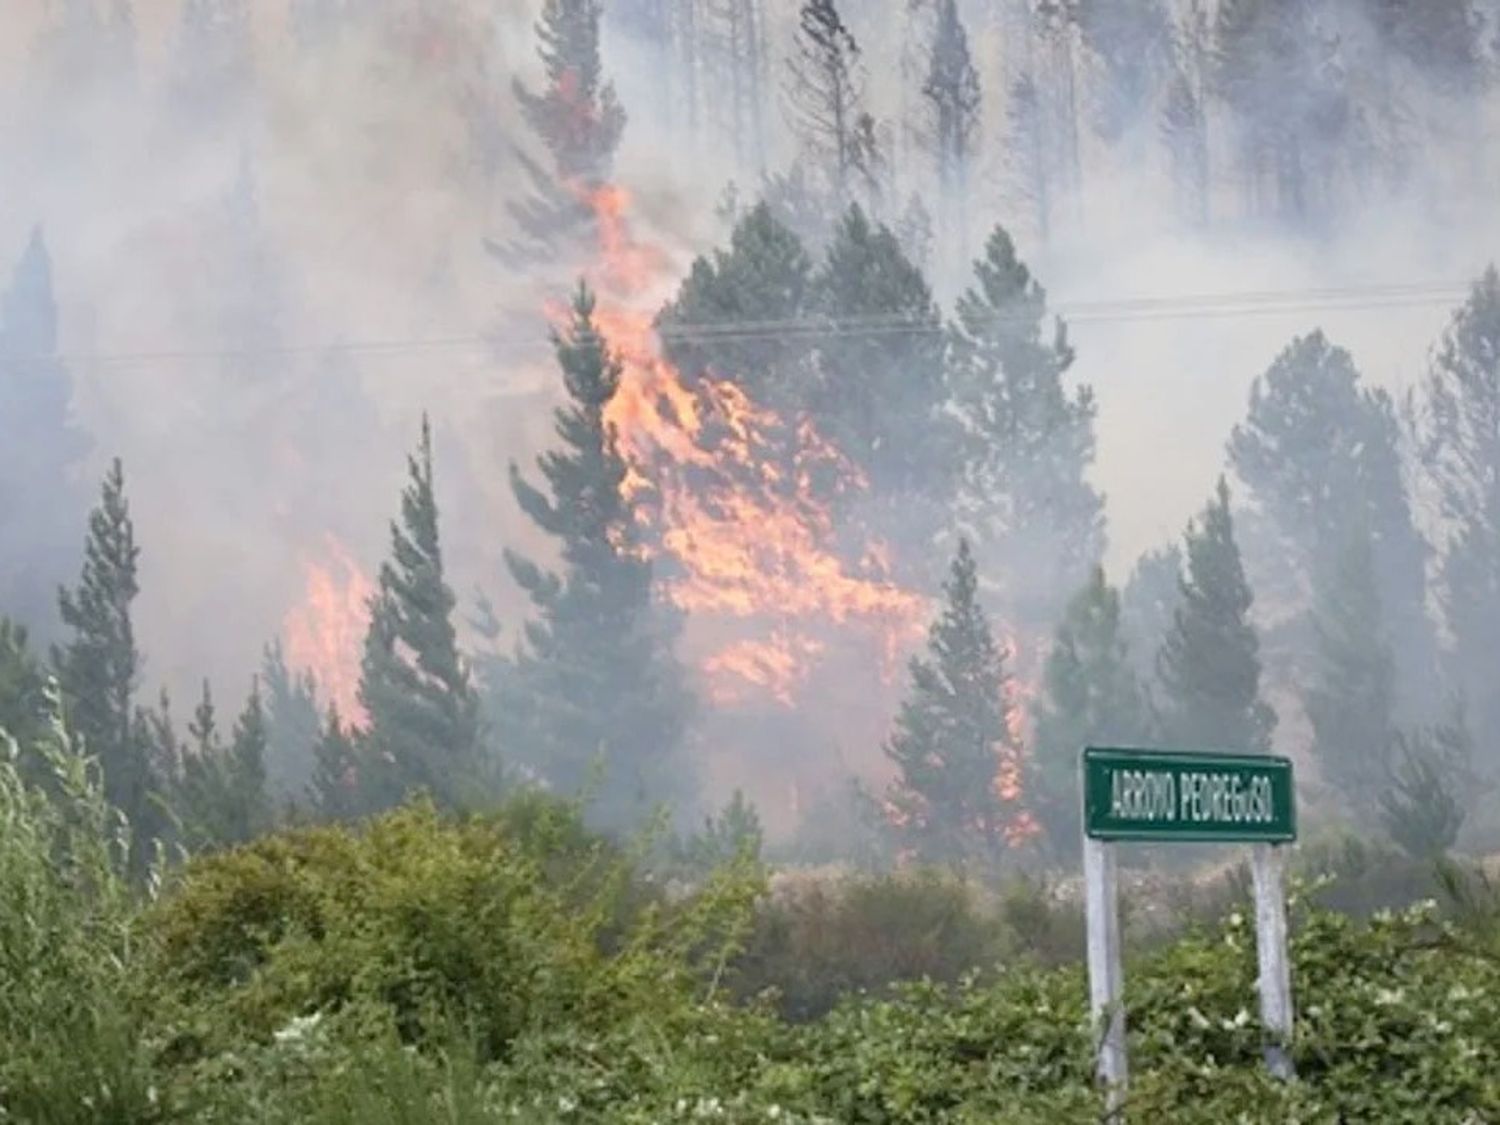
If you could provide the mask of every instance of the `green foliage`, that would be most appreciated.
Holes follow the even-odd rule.
[[[1145,706],[1121,631],[1119,595],[1106,582],[1102,568],[1096,567],[1090,583],[1072,598],[1047,658],[1043,680],[1043,695],[1035,707],[1034,744],[1027,798],[1046,832],[1052,852],[1064,861],[1076,856],[1080,845],[1078,762],[1082,748],[1088,745],[1135,745],[1149,733]]]
[[[1393,760],[1386,785],[1379,794],[1381,821],[1395,843],[1409,855],[1417,859],[1434,860],[1443,856],[1455,843],[1467,813],[1465,789],[1473,784],[1469,738],[1461,721],[1440,724],[1428,729],[1393,734]]]
[[[286,664],[280,641],[267,646],[262,662],[261,681],[264,685],[267,732],[266,764],[268,785],[273,801],[278,805],[302,803],[312,779],[314,751],[322,732],[315,687],[310,672],[293,672]]]
[[[439,515],[434,492],[430,425],[424,414],[418,453],[408,458],[409,481],[401,497],[401,519],[391,525],[392,556],[381,566],[362,658],[359,696],[370,720],[358,739],[360,795],[369,810],[389,809],[416,792],[426,792],[444,808],[462,807],[483,797],[487,788],[479,734],[479,705],[467,665],[459,653],[452,618],[456,600],[446,580],[439,534]]]
[[[268,796],[265,765],[267,730],[258,682],[253,685],[244,709],[237,720],[227,745],[220,739],[209,685],[205,680],[202,698],[189,727],[190,743],[181,754],[180,774],[174,787],[172,806],[181,826],[185,844],[194,851],[224,847],[248,841],[271,826],[272,812]]]
[[[680,752],[691,701],[686,675],[671,650],[676,624],[652,594],[653,567],[642,551],[644,528],[623,490],[628,467],[604,411],[618,389],[622,368],[595,325],[593,295],[582,286],[574,298],[572,324],[553,341],[570,402],[555,413],[561,447],[538,458],[546,492],[527,482],[513,464],[510,483],[521,508],[538,528],[558,541],[563,567],[555,574],[512,552],[506,553],[510,572],[532,602],[538,618],[528,623],[512,669],[505,675],[500,736],[507,757],[535,769],[558,792],[571,796],[588,787],[596,764],[604,770],[593,812],[605,824],[624,828],[641,822],[657,801],[668,801],[688,790],[692,779]]]
[[[163,830],[156,802],[162,786],[151,761],[146,738],[137,719],[134,701],[141,661],[135,642],[131,607],[138,592],[137,573],[138,555],[120,461],[116,458],[103,481],[100,503],[90,515],[84,562],[78,587],[58,593],[61,616],[72,637],[52,655],[71,724],[87,752],[100,763],[106,797],[126,816],[136,836],[136,855],[145,854],[146,844]]]
[[[1473,704],[1472,720],[1477,743],[1491,769],[1500,758],[1500,694],[1494,691],[1491,670],[1500,664],[1500,447],[1494,436],[1500,412],[1500,273],[1492,266],[1476,281],[1466,302],[1455,314],[1435,355],[1420,398],[1411,404],[1416,417],[1421,464],[1438,497],[1447,532],[1437,571],[1437,595],[1452,643],[1452,668],[1464,694]]]
[[[1053,591],[1082,585],[1103,550],[1102,498],[1085,479],[1094,455],[1095,402],[1087,385],[1070,392],[1063,384],[1075,356],[1063,324],[1046,325],[1046,293],[1020,259],[1009,233],[997,227],[986,241],[984,256],[974,264],[975,283],[960,297],[947,335],[947,379],[962,425],[963,475],[957,522],[983,547],[995,575],[1002,576],[1013,611],[1029,624],[1049,627],[1058,608]]]
[[[29,745],[44,736],[45,729],[45,698],[46,676],[39,662],[30,650],[27,629],[8,618],[0,617],[0,730],[7,731],[20,745]]]
[[[1395,668],[1383,629],[1380,596],[1376,587],[1369,536],[1360,534],[1350,543],[1335,572],[1318,582],[1313,622],[1317,641],[1317,663],[1312,685],[1304,692],[1304,706],[1313,730],[1313,747],[1324,781],[1334,788],[1338,800],[1359,819],[1369,821],[1386,778],[1385,755],[1392,738]]]
[[[129,975],[135,971],[131,893],[126,881],[131,833],[119,813],[105,798],[96,762],[82,756],[62,725],[59,698],[51,691],[44,734],[24,747],[0,732],[0,978],[0,1119],[51,1125],[89,1125],[98,1121],[145,1122],[157,1120],[152,1074],[129,996]],[[44,775],[45,785],[26,780]]]
[[[1182,602],[1157,657],[1164,697],[1159,721],[1166,739],[1181,746],[1267,753],[1277,716],[1260,697],[1259,641],[1247,617],[1253,600],[1234,535],[1227,484],[1221,477],[1215,498],[1207,505],[1199,524],[1190,523],[1185,538],[1187,568],[1182,583]]]
[[[911,689],[896,718],[896,729],[884,750],[899,772],[887,794],[897,822],[892,829],[903,847],[924,862],[962,863],[979,858],[992,860],[1001,848],[1006,817],[998,787],[1005,756],[1019,753],[1006,720],[1007,671],[978,598],[977,566],[966,540],[961,542],[944,587],[946,602],[942,615],[930,628],[927,658],[914,657],[910,665]]]
[[[676,861],[690,871],[705,875],[742,857],[759,863],[764,842],[764,835],[759,816],[753,804],[746,799],[742,791],[736,789],[731,799],[721,811],[705,818],[701,829],[674,843],[672,850]]]

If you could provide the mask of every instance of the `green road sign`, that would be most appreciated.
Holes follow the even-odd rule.
[[[1088,748],[1083,753],[1084,826],[1087,837],[1104,840],[1254,842],[1286,842],[1296,839],[1293,768],[1290,759],[1269,756],[1205,752],[1197,753],[1155,750]]]

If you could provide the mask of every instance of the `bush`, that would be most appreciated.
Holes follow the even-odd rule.
[[[75,750],[61,724],[56,698],[50,697],[51,722],[41,740],[24,751],[0,731],[0,991],[0,1119],[52,1125],[92,1122],[144,1122],[156,1120],[158,1109],[137,1012],[129,1000],[128,973],[133,948],[131,897],[126,878],[128,827],[105,803],[97,770]]]

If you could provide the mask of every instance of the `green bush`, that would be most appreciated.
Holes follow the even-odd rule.
[[[106,805],[96,768],[75,750],[61,724],[55,697],[51,698],[52,721],[41,739],[23,751],[0,731],[0,991],[0,1118],[44,1125],[82,1125],[86,1122],[144,1122],[156,1120],[159,1109],[136,1011],[129,1000],[128,976],[134,951],[131,899],[126,877],[128,828]]]

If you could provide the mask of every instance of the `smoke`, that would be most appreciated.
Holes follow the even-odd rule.
[[[505,544],[545,559],[549,550],[512,505],[504,471],[548,446],[557,389],[542,309],[570,283],[573,262],[538,273],[504,269],[481,245],[508,232],[508,205],[528,190],[514,147],[539,156],[517,113],[511,80],[535,81],[534,4],[401,0],[344,5],[336,33],[294,35],[293,3],[253,3],[252,80],[185,96],[185,47],[174,0],[136,0],[134,50],[112,70],[81,75],[46,0],[8,0],[0,43],[0,264],[16,261],[34,224],[43,224],[55,260],[63,349],[77,386],[76,415],[95,440],[91,476],[122,455],[143,549],[141,627],[149,680],[184,696],[204,674],[223,684],[247,683],[260,651],[307,589],[303,563],[332,535],[371,572],[380,558],[421,409],[436,422],[439,496],[456,589],[490,593],[509,642],[526,610],[499,561]],[[1155,106],[1125,128],[1132,142],[1106,145],[1089,130],[1088,96],[1100,68],[1076,46],[1079,144],[1075,180],[1058,178],[1043,238],[1035,193],[1019,181],[1010,95],[1019,73],[1055,62],[1056,47],[1013,48],[1017,3],[1002,20],[965,12],[985,91],[980,170],[970,185],[967,251],[938,254],[934,288],[946,300],[961,289],[990,224],[1003,221],[1070,326],[1078,357],[1070,377],[1093,385],[1100,405],[1094,482],[1107,496],[1110,574],[1122,581],[1139,554],[1176,537],[1207,496],[1252,381],[1292,336],[1319,327],[1352,352],[1366,379],[1400,392],[1412,383],[1464,286],[1499,246],[1500,220],[1489,200],[1500,110],[1493,95],[1444,93],[1412,70],[1399,77],[1408,102],[1447,128],[1422,136],[1403,183],[1376,187],[1316,224],[1248,219],[1231,178],[1221,178],[1202,228],[1182,222],[1156,138]],[[700,58],[696,116],[683,103],[680,38],[661,42],[611,22],[604,60],[630,116],[615,171],[631,194],[635,228],[675,259],[668,283],[725,234],[715,208],[731,180],[748,199],[796,153],[780,95],[795,6],[768,4],[760,73],[766,143],[755,153],[731,134]],[[887,121],[911,100],[897,56],[905,2],[871,0],[848,13],[864,47],[872,110]],[[894,172],[888,219],[917,191],[942,209],[919,149],[910,148]],[[878,729],[889,706],[847,696],[838,702]],[[1233,164],[1232,130],[1210,121],[1216,166]]]

